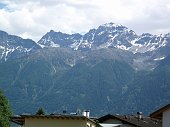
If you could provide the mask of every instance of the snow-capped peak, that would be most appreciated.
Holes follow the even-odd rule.
[[[100,26],[107,27],[125,27],[120,24],[116,24],[111,22],[109,23],[107,23]]]
[[[153,51],[165,46],[169,43],[170,38],[169,34],[165,35],[162,35],[158,36],[147,33],[145,33],[139,36],[135,32],[120,24],[116,24],[111,22],[107,23],[100,26],[96,29],[91,29],[90,31],[83,35],[78,34],[73,36],[73,35],[63,33],[59,32],[54,32],[53,30],[49,32],[38,42],[41,46],[41,48],[44,44],[44,47],[67,47],[71,48],[75,50],[82,50],[80,51],[89,50],[94,50],[102,48],[107,48],[114,47],[119,49],[126,50],[130,51],[134,53],[143,53]]]

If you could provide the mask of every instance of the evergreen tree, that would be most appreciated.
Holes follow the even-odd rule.
[[[12,114],[11,109],[9,105],[9,103],[7,99],[4,95],[2,91],[0,91],[0,127],[10,127],[10,117]]]
[[[37,112],[36,111],[36,115],[45,115],[45,113],[43,109],[44,108],[39,108]]]

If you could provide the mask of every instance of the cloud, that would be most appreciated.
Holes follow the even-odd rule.
[[[5,0],[0,2],[0,5],[5,5],[0,8],[0,29],[5,31],[11,34],[15,34],[21,36],[25,38],[31,38],[37,41],[47,32],[52,29],[56,31],[59,31],[67,33],[76,33],[74,32],[84,33],[88,31],[89,29],[98,27],[100,25],[109,22],[113,22],[121,24],[126,26],[133,30],[139,34],[146,32],[149,32],[155,34],[165,33],[170,32],[170,24],[169,26],[170,18],[169,19],[170,11],[170,4],[169,0],[116,0],[35,0],[28,0],[30,1],[22,0]]]

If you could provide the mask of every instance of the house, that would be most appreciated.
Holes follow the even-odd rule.
[[[153,118],[157,119],[162,120],[162,127],[170,127],[170,104],[167,105],[161,108],[150,114],[150,117]]]
[[[109,114],[107,115],[106,115],[97,119],[100,125],[104,127],[161,127],[161,122],[158,120],[147,117],[143,117],[140,115],[139,115],[140,117],[132,115],[129,116],[125,115],[113,115]]]
[[[72,115],[58,115],[52,114],[54,115],[23,115],[11,117],[11,121],[21,126],[28,127],[97,127],[98,124],[94,121],[84,116]]]

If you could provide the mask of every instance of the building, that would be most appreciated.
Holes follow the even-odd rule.
[[[157,119],[162,120],[162,127],[170,127],[170,104],[167,105],[161,108],[150,114],[150,117],[153,118]]]
[[[153,119],[149,117],[143,117],[140,115],[139,115],[140,117],[132,115],[129,116],[125,115],[113,115],[109,114],[107,115],[106,115],[98,119],[97,119],[100,125],[104,127],[161,127],[161,121],[154,119]]]
[[[54,115],[23,115],[11,117],[11,121],[21,126],[28,127],[97,127],[98,125],[95,121],[91,120],[88,118],[84,116],[72,115],[56,115],[52,114]]]

